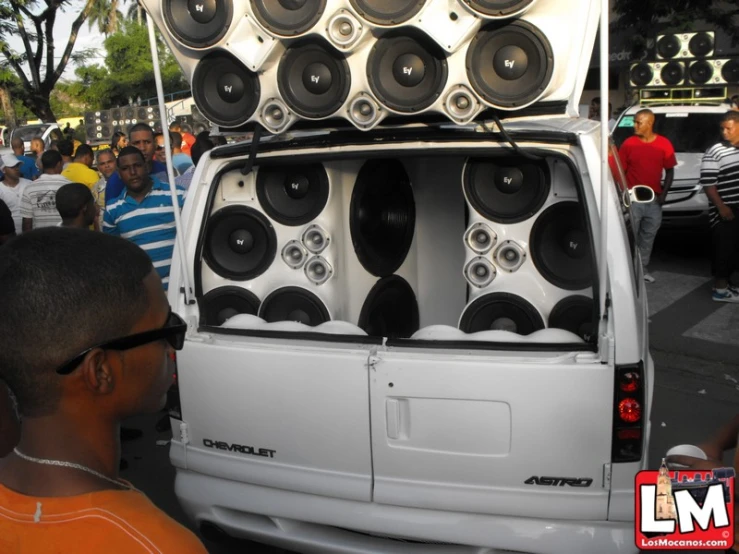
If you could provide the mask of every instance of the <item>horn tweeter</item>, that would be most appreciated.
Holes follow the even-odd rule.
[[[476,223],[469,228],[465,234],[465,241],[468,247],[475,252],[482,255],[490,251],[495,245],[497,241],[497,234],[484,223]]]
[[[328,25],[328,31],[327,35],[333,44],[340,48],[349,48],[354,45],[361,35],[362,29],[362,23],[346,10],[341,10],[330,18]]]
[[[360,312],[358,326],[372,336],[378,336],[392,338],[408,338],[419,329],[419,313],[418,304],[414,292],[406,280],[399,276],[393,275],[379,279],[369,292]]]
[[[397,160],[384,159],[369,161],[359,171],[350,204],[350,231],[355,251],[362,266],[371,274],[380,277],[388,276],[395,272],[403,263],[411,246],[415,224],[415,203],[409,178],[402,164]]]
[[[318,21],[326,8],[326,0],[251,0],[251,4],[254,15],[261,25],[271,33],[286,37],[296,36],[308,32]]]
[[[512,272],[518,270],[525,261],[526,257],[526,252],[522,247],[512,240],[507,240],[499,246],[495,253],[495,260],[498,266],[505,271]]]
[[[298,269],[303,266],[308,256],[308,252],[298,240],[290,240],[283,248],[281,255],[284,262],[292,269]]]
[[[588,235],[578,203],[569,201],[555,204],[546,209],[538,218],[531,229],[529,247],[534,264],[547,281],[563,289],[570,290],[581,290],[591,285],[592,255]]]
[[[445,101],[445,108],[447,113],[450,117],[458,122],[465,122],[471,119],[477,113],[478,103],[468,88],[460,84],[448,94]]]
[[[217,211],[207,222],[203,255],[209,266],[217,273],[223,277],[239,281],[250,280],[262,274],[272,263],[276,254],[276,237],[274,229],[267,218],[256,210],[243,206],[229,206]]]
[[[311,252],[315,254],[321,253],[328,245],[330,241],[330,238],[326,232],[319,225],[310,225],[303,234],[301,239],[306,248]]]
[[[278,68],[278,85],[282,97],[295,112],[306,118],[317,118],[326,117],[337,111],[343,104],[348,96],[350,85],[350,71],[347,62],[340,54],[317,43],[311,42],[294,45],[287,49],[283,55]]]
[[[544,328],[544,322],[538,311],[527,301],[519,296],[508,293],[493,293],[479,297],[465,309],[460,322],[460,329],[468,333],[491,330],[503,330],[525,335]]]
[[[360,94],[351,101],[349,108],[349,114],[352,121],[362,128],[369,128],[378,121],[379,113],[379,107],[375,101],[369,96],[364,94]]]
[[[220,287],[209,292],[200,299],[200,312],[204,325],[219,326],[232,317],[238,314],[242,314],[257,315],[260,303],[258,298],[252,292],[239,287],[231,286]]]
[[[594,299],[587,297],[577,295],[564,298],[554,306],[549,317],[549,327],[564,329],[573,332],[585,340],[589,340],[596,332],[596,322],[594,319]]]
[[[226,127],[236,127],[247,122],[257,108],[260,96],[260,87],[259,80],[256,74],[250,71],[232,56],[224,52],[215,52],[206,56],[197,63],[192,80],[192,93],[198,107],[204,116],[213,123]]]
[[[365,19],[379,26],[391,26],[400,24],[407,21],[417,14],[423,7],[426,0],[350,0],[352,7]]]
[[[273,98],[268,101],[262,109],[261,114],[266,127],[272,132],[276,134],[280,133],[287,125],[290,121],[289,110],[279,99]]]
[[[320,256],[311,257],[306,264],[304,269],[306,277],[315,285],[321,285],[330,279],[333,273],[333,268],[326,259]]]
[[[519,108],[533,102],[542,95],[551,80],[554,62],[552,47],[544,34],[536,27],[525,21],[519,20],[503,25],[491,25],[484,28],[474,37],[469,46],[466,63],[468,77],[473,88],[485,101],[496,107],[507,109]]]
[[[290,286],[277,289],[268,295],[262,303],[259,310],[259,316],[268,322],[287,321],[295,321],[311,326],[315,326],[330,320],[330,315],[325,305],[316,295],[305,289],[299,287]]]
[[[380,102],[391,109],[401,112],[415,112],[427,108],[439,97],[446,83],[447,77],[447,63],[444,54],[436,44],[424,37],[399,34],[389,34],[377,40],[370,53],[367,64],[367,75],[371,89]]]
[[[516,223],[529,218],[540,209],[548,197],[550,185],[550,174],[548,166],[545,161],[537,162],[523,158],[507,158],[500,161],[486,157],[485,159],[470,159],[465,167],[463,176],[464,190],[470,203],[476,211],[486,218],[501,223]]]
[[[484,257],[475,257],[465,267],[464,273],[467,281],[473,286],[477,288],[483,288],[491,284],[495,278],[497,271],[494,265]]]
[[[270,217],[283,225],[294,226],[303,225],[313,220],[322,212],[326,205],[329,192],[329,183],[327,174],[322,164],[310,164],[312,165],[280,166],[263,166],[258,170],[256,182],[257,196],[261,206]]]

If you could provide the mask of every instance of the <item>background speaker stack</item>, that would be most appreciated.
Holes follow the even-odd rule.
[[[193,135],[197,136],[199,133],[210,130],[212,125],[202,114],[199,110],[196,105],[193,104],[191,107],[191,115],[192,121]]]
[[[630,85],[642,89],[673,89],[688,88],[703,92],[675,95],[666,90],[653,92],[647,95],[647,100],[673,100],[677,101],[722,100],[726,97],[726,86],[739,84],[739,57],[716,55],[715,46],[715,34],[713,31],[658,35],[655,48],[656,60],[632,64],[630,71]]]
[[[103,143],[110,142],[113,130],[110,110],[101,110],[97,111],[84,113],[85,132],[86,136],[86,142],[91,143]]]
[[[144,0],[144,4],[188,77],[198,109],[210,121],[223,128],[248,128],[258,123],[277,134],[302,121],[331,119],[346,120],[360,130],[372,129],[386,117],[417,117],[422,114],[464,125],[489,108],[504,111],[519,110],[535,104],[552,112],[564,112],[569,102],[573,114],[583,85],[597,29],[599,3],[588,0],[401,0],[390,2],[383,0],[221,0],[182,2],[175,0]]]
[[[155,132],[161,132],[162,126],[159,114],[158,106],[126,106],[119,108],[114,108],[110,110],[113,132],[120,131],[128,134],[132,126],[138,123],[146,123],[150,125]]]

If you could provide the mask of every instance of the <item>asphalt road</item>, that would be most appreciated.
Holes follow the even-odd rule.
[[[712,302],[710,298],[710,268],[707,235],[693,232],[662,233],[658,236],[650,271],[658,280],[648,286],[651,319],[650,334],[652,353],[656,363],[656,379],[652,420],[652,436],[649,452],[650,466],[656,470],[666,449],[677,444],[700,442],[709,433],[737,413],[739,382],[739,306]],[[168,460],[168,433],[158,433],[153,429],[158,417],[150,416],[126,423],[144,430],[144,438],[124,444],[123,452],[130,466],[122,475],[148,494],[155,503],[185,525],[190,525],[178,504],[173,492],[174,472]],[[208,550],[215,554],[254,552],[269,554],[285,553],[286,551],[244,541],[234,541],[218,544],[205,540]],[[726,462],[730,463],[732,453],[727,453]]]

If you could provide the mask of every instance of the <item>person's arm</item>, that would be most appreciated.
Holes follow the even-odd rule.
[[[737,438],[739,434],[739,415],[738,415],[718,429],[710,439],[698,445],[698,446],[706,455],[708,459],[704,460],[687,456],[669,456],[665,461],[669,463],[676,463],[687,466],[696,470],[706,470],[725,466],[722,460],[724,452],[737,446]]]
[[[704,188],[705,192],[710,201],[717,207],[719,214],[721,218],[729,221],[734,219],[734,214],[732,210],[726,205],[724,203],[715,186],[708,186]]]
[[[16,412],[14,403],[10,396],[10,392],[7,386],[4,382],[0,381],[0,458],[5,457],[17,445],[20,438],[20,424]]]
[[[666,198],[669,190],[673,184],[674,176],[674,168],[670,168],[665,171],[665,177],[662,186],[662,191],[660,195],[657,200],[659,205],[664,204]]]
[[[33,228],[33,219],[31,218],[24,218],[26,217],[22,218],[22,232],[28,232],[32,230]]]
[[[717,209],[721,219],[732,220],[734,217],[733,211],[729,207],[725,205],[721,197],[716,188],[718,180],[719,165],[714,155],[714,151],[716,145],[706,151],[701,161],[700,176],[700,183],[705,193],[709,200]]]

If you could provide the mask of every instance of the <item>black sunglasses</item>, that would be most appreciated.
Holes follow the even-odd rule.
[[[183,348],[187,326],[186,322],[178,315],[171,311],[164,327],[119,338],[90,347],[57,369],[56,373],[60,375],[67,375],[73,372],[89,352],[96,348],[121,351],[132,349],[159,340],[166,340],[176,351]]]

